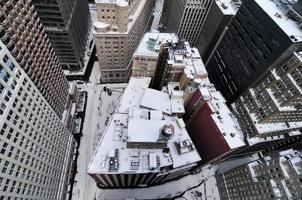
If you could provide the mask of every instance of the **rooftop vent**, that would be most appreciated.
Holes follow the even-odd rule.
[[[173,137],[175,130],[173,125],[171,124],[166,124],[162,127],[161,131],[161,135],[163,138],[163,139],[167,140],[171,138],[172,137]]]
[[[182,154],[187,153],[193,151],[194,149],[192,142],[190,140],[186,139],[186,140],[175,142],[175,144],[179,154]]]
[[[109,154],[109,172],[118,171],[119,165],[118,154],[119,156],[119,151],[118,149],[114,149],[110,151]]]

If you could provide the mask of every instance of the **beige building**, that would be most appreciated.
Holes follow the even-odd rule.
[[[302,194],[302,190],[301,186],[302,182],[302,153],[299,151],[295,151],[291,149],[263,156],[252,162],[240,166],[220,174],[216,176],[217,186],[218,186],[220,198],[224,200],[231,199],[253,199],[257,200],[280,199],[284,200],[295,199],[301,199]]]
[[[168,47],[178,42],[178,38],[176,34],[172,33],[161,33],[153,32],[151,33],[146,33],[139,44],[133,56],[132,76],[138,76],[149,77],[154,78],[161,48]]]
[[[154,6],[154,0],[135,0],[131,1],[121,0],[96,0],[98,21],[94,23],[94,29],[93,33],[96,42],[97,54],[100,65],[101,75],[101,82],[124,82],[128,81],[131,71],[131,60],[134,52],[140,40],[142,35],[145,31],[148,23],[151,18],[152,11]]]

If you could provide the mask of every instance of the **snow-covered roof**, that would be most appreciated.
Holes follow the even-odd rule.
[[[235,15],[236,13],[237,8],[234,5],[233,0],[216,0],[215,2],[220,9],[223,14],[228,15]]]
[[[199,52],[197,48],[191,48],[188,42],[185,42],[183,48],[177,49],[170,49],[169,55],[168,64],[172,65],[175,68],[182,68],[187,77],[192,79],[195,78],[206,78],[207,76],[207,71],[204,64],[202,60]]]
[[[158,51],[160,46],[160,45],[168,43],[176,43],[178,42],[178,38],[176,34],[174,33],[162,33],[152,32],[150,33],[146,33],[141,40],[134,54],[134,58],[136,56],[140,56],[157,57],[159,53]],[[148,48],[148,44],[150,39],[156,40],[155,48],[153,49]]]
[[[101,29],[108,28],[110,25],[106,23],[98,21],[94,21],[96,22],[93,22],[93,26],[98,29]]]
[[[240,127],[236,119],[232,114],[228,107],[227,108],[226,102],[224,98],[221,93],[214,88],[211,84],[201,84],[199,88],[200,93],[207,102],[212,111],[212,112],[211,116],[222,136],[231,149],[235,149],[240,147],[245,146],[245,144],[243,140],[243,134],[240,129]]]
[[[280,28],[290,37],[290,36],[294,36],[294,38],[292,39],[296,42],[302,41],[302,32],[300,28],[299,27],[298,23],[288,17],[286,14],[274,1],[270,0],[255,0],[260,7],[265,11]],[[296,37],[296,40],[294,40],[295,39]]]
[[[169,99],[171,99],[167,93],[153,90],[148,88],[151,79],[146,77],[134,78],[132,77],[129,82],[125,91],[121,98],[119,105],[112,117],[90,162],[88,169],[88,174],[125,173],[152,173],[159,172],[160,168],[170,166],[174,169],[180,167],[190,167],[201,159],[185,128],[185,125],[182,119],[175,116],[168,115],[158,109],[166,109],[151,103],[152,100],[160,104],[165,104],[157,99],[167,98],[165,106],[170,107]],[[113,157],[116,159],[114,167],[109,161]],[[163,131],[166,126],[170,128],[167,134]],[[161,161],[156,163],[151,162],[153,159]],[[174,100],[178,100],[175,96]],[[143,108],[141,105],[145,105]]]
[[[95,3],[102,3],[111,4],[115,4],[121,7],[124,7],[129,6],[129,1],[125,0],[95,0]]]

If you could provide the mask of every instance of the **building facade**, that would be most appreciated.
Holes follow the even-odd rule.
[[[45,98],[28,75],[19,65],[5,45],[0,40],[0,143],[0,192],[1,199],[27,199],[50,200],[60,200],[65,198],[67,191],[68,185],[71,184],[69,179],[74,152],[73,152],[75,143],[72,135],[65,127],[55,111]]]
[[[236,119],[227,106],[225,100],[219,91],[217,91],[213,85],[206,79],[200,82],[194,90],[194,84],[191,84],[191,93],[193,93],[189,99],[186,108],[186,126],[188,131],[202,158],[202,165],[211,162],[215,162],[228,156],[242,148],[246,145],[243,139],[243,135],[240,127]]]
[[[207,14],[211,4],[213,3],[213,0],[183,0],[173,1],[169,1],[163,6],[165,6],[163,11],[164,15],[161,21],[166,30],[166,32],[175,33],[179,36],[180,40],[188,41],[192,46],[196,43]]]
[[[136,0],[130,1],[122,0],[118,1],[102,0],[96,0],[97,10],[97,15],[98,21],[93,23],[94,29],[93,33],[96,44],[97,54],[101,72],[101,81],[106,83],[111,82],[127,82],[131,73],[131,60],[134,52],[140,40],[144,33],[151,18],[153,8],[155,2],[152,0],[141,0],[143,1]]]
[[[203,60],[206,65],[208,59],[216,48],[224,34],[227,29],[227,27],[233,17],[236,13],[238,9],[238,5],[234,4],[233,0],[215,0],[210,7],[203,26],[202,27],[195,46],[198,48]]]
[[[252,0],[250,1],[244,1],[233,19],[215,52],[206,65],[210,79],[217,89],[222,92],[228,103],[234,102],[240,95],[264,76],[271,68],[275,67],[289,57],[293,51],[301,50],[302,46],[302,32],[299,26],[299,17],[302,12],[296,11],[297,16],[295,16],[288,11],[294,8],[293,4],[286,1],[282,2],[266,0]]]
[[[15,1],[7,0],[0,2],[0,10],[1,16],[0,25],[0,38],[10,51],[13,56],[25,72],[30,78],[58,115],[61,116],[65,107],[68,95],[68,83],[62,71],[59,63],[54,51],[51,46],[43,27],[31,1]]]
[[[63,69],[74,71],[78,70],[84,67],[88,60],[86,57],[86,52],[89,47],[88,40],[90,39],[91,19],[88,5],[88,1],[84,0],[54,0],[50,1],[38,0],[32,0],[38,15],[43,25],[45,31],[55,51],[59,61]]]
[[[251,148],[251,149],[256,150],[260,149],[270,151],[283,148],[297,146],[297,147],[302,144],[302,134],[301,136],[302,121],[302,56],[301,52],[294,52],[290,57],[278,66],[274,68],[261,80],[255,85],[241,95],[232,106],[234,112],[241,126],[245,136],[245,139]]]
[[[219,191],[220,198],[225,200],[230,199],[254,199],[258,200],[267,199],[300,199],[302,195],[302,190],[301,186],[302,182],[302,161],[301,157],[302,155],[300,151],[288,150],[267,154],[252,162],[240,166],[220,174],[216,175],[217,186]]]

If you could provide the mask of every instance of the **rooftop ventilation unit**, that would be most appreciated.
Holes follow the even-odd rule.
[[[173,125],[171,124],[166,124],[162,127],[161,132],[161,138],[167,140],[168,140],[173,137],[175,130]]]

